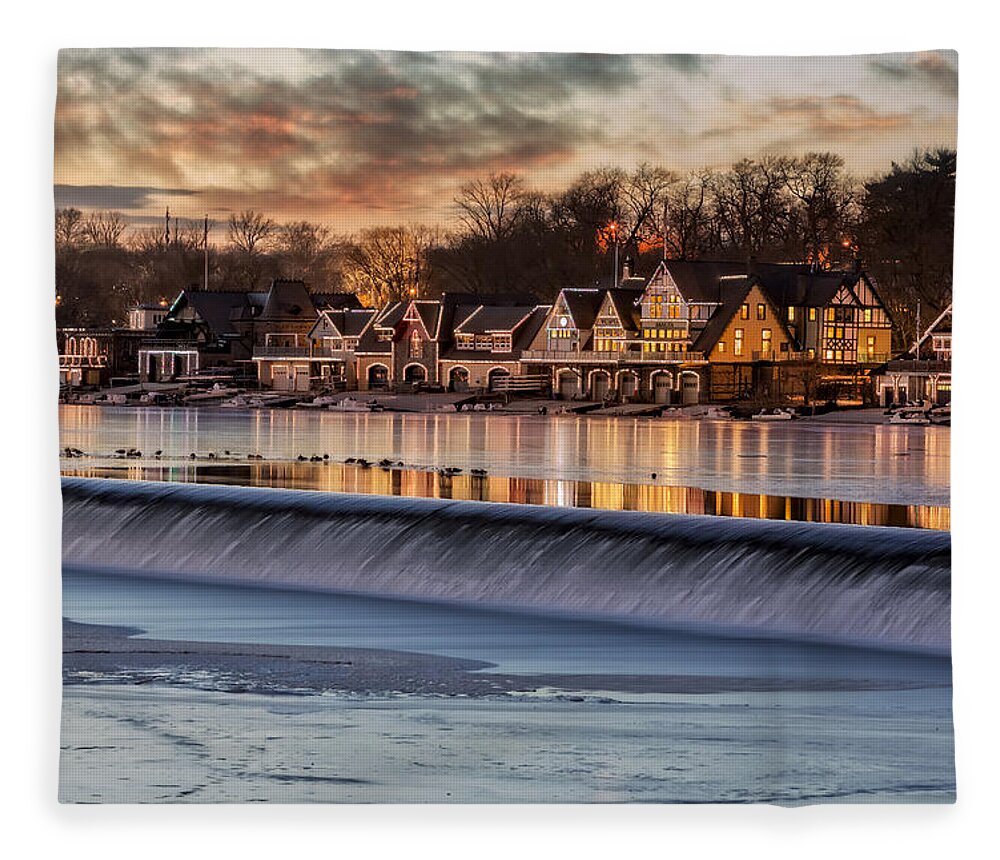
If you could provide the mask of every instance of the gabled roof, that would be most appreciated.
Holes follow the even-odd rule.
[[[321,336],[319,331],[329,325],[342,337],[351,338],[359,336],[376,313],[373,308],[350,308],[345,310],[330,309],[321,311],[316,323],[310,331],[308,336],[313,337]]]
[[[455,326],[455,333],[473,334],[500,333],[513,332],[532,312],[535,306],[519,306],[499,307],[491,305],[479,305],[471,313]],[[456,309],[455,319],[459,319],[461,309]]]
[[[516,328],[512,337],[512,349],[508,352],[495,352],[491,350],[479,350],[457,349],[452,345],[442,353],[442,358],[455,361],[504,361],[517,360],[523,350],[529,348],[530,344],[544,324],[551,306],[547,305],[537,305],[531,308],[520,308],[527,311],[525,318]]]
[[[620,288],[607,291],[607,296],[613,304],[624,327],[627,331],[637,332],[640,328],[641,312],[640,302],[644,289]]]
[[[238,333],[234,322],[253,312],[247,293],[235,291],[214,291],[192,290],[183,292],[171,308],[170,316],[185,305],[190,306],[207,325],[211,333],[216,337]]]
[[[606,291],[598,288],[564,288],[560,294],[576,327],[581,330],[591,329],[604,298]]]
[[[780,312],[781,308],[770,298],[760,278],[754,275],[743,277],[728,277],[720,280],[720,293],[721,303],[693,342],[691,350],[708,354],[715,346],[729,324],[737,313],[754,286],[760,287],[766,301],[770,304],[775,326],[788,340],[790,344],[797,346],[794,336],[783,319]]]
[[[260,319],[271,321],[303,320],[314,319],[318,314],[304,282],[297,280],[285,280],[277,279],[272,282]]]

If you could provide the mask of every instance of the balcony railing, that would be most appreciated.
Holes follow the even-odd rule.
[[[887,369],[891,372],[938,372],[951,373],[951,362],[944,360],[932,360],[900,359],[898,360],[889,361]]]
[[[521,356],[521,361],[565,362],[575,364],[615,363],[620,364],[653,364],[682,363],[696,361],[701,362],[706,359],[702,352],[645,352],[636,350],[616,351],[533,350],[524,350]]]
[[[268,345],[266,346],[255,346],[253,353],[254,358],[298,358],[309,357],[310,353],[310,346],[284,346]]]

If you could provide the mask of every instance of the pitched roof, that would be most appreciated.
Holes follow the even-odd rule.
[[[713,348],[731,320],[740,309],[754,282],[750,277],[738,277],[721,279],[717,288],[715,301],[721,301],[721,305],[714,312],[692,344],[692,351],[708,353]]]
[[[470,315],[460,321],[455,327],[455,333],[482,334],[494,332],[511,332],[530,315],[534,308],[534,304],[530,306],[516,305],[505,307],[499,307],[491,305],[481,305],[475,308]],[[459,320],[460,312],[456,308],[455,320]]]
[[[246,293],[234,291],[194,290],[182,293],[184,300],[208,326],[212,334],[218,337],[228,334],[238,334],[234,323],[252,309]]]
[[[318,314],[304,282],[299,280],[289,280],[275,279],[271,285],[260,319],[268,321],[314,319]]]
[[[583,330],[592,328],[598,312],[606,294],[606,290],[595,288],[565,288],[560,292],[577,328]]]
[[[547,305],[537,305],[529,309],[521,307],[528,312],[513,334],[511,352],[495,352],[491,350],[482,350],[456,349],[453,345],[442,352],[442,358],[455,361],[504,361],[517,360],[523,350],[527,349],[545,322],[546,318],[551,306]]]
[[[331,308],[334,309],[357,309],[362,307],[361,303],[356,294],[343,292],[311,292],[310,294],[314,305],[318,310]]]
[[[639,305],[644,289],[619,288],[610,290],[607,293],[613,303],[625,329],[632,331],[638,331],[640,327],[641,311]]]

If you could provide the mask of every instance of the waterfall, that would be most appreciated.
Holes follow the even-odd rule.
[[[717,625],[762,635],[816,638],[867,645],[947,651],[950,637],[950,537],[949,533],[873,527],[562,508],[264,489],[63,478],[63,563],[110,572],[438,601],[619,619],[666,625]]]

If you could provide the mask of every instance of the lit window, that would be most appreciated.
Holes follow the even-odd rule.
[[[758,320],[766,320],[766,306],[762,303],[758,303],[756,313]]]
[[[811,360],[815,358],[816,354],[816,350],[813,348],[808,348],[807,353],[807,358]]]
[[[763,353],[770,353],[772,344],[772,333],[770,329],[763,329],[761,333],[761,348]]]
[[[814,308],[809,308],[809,315],[808,317],[810,321],[816,321],[817,315],[816,308],[812,307]]]
[[[832,307],[828,307],[825,313],[825,317],[827,321],[833,321],[835,318],[835,309]]]
[[[750,318],[750,308],[749,304],[744,303],[741,308],[741,319],[745,319],[745,320]]]
[[[787,309],[787,318],[789,322],[795,322],[795,308],[790,305]]]
[[[726,345],[724,341],[719,341],[717,347],[719,353],[724,353],[725,351]]]
[[[741,356],[743,353],[743,343],[744,329],[736,329],[734,333],[734,356]]]
[[[824,355],[826,360],[832,360],[834,355],[834,351],[831,349],[826,349]]]
[[[866,308],[863,312],[863,321],[866,323],[872,323],[872,309]]]

